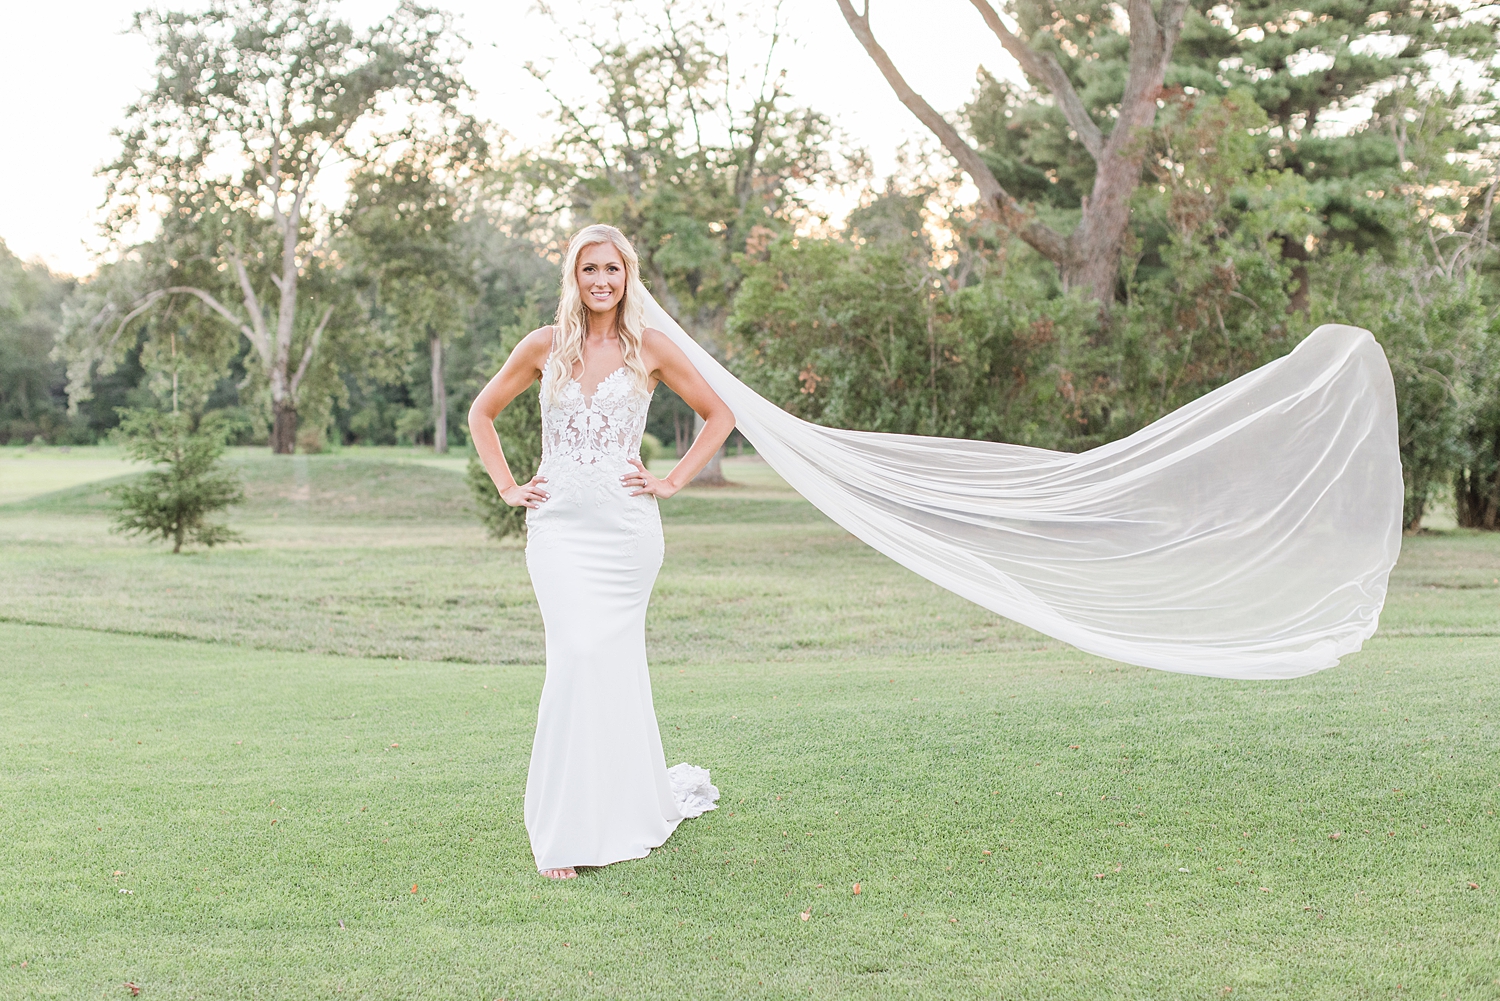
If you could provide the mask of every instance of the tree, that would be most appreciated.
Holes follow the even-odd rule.
[[[1066,121],[1069,138],[1082,147],[1092,162],[1092,187],[1082,198],[1077,224],[1066,234],[1043,220],[1035,209],[1022,203],[1004,187],[979,152],[947,120],[911,88],[874,36],[869,19],[869,0],[858,13],[851,0],[837,0],[844,17],[897,96],[939,140],[978,187],[983,205],[1008,229],[1057,266],[1064,286],[1080,288],[1101,304],[1114,302],[1120,252],[1128,229],[1131,196],[1139,184],[1144,151],[1136,133],[1154,124],[1160,90],[1187,12],[1187,0],[1162,0],[1159,17],[1147,0],[1128,0],[1128,25],[1123,30],[1115,23],[1114,6],[1087,0],[1079,4],[1017,4],[1018,35],[987,0],[971,0],[989,28],[1035,86],[1045,88]],[[1117,49],[1126,41],[1126,64],[1109,77],[1088,62],[1090,56],[1106,48]],[[1089,76],[1089,98],[1110,105],[1114,115],[1107,117],[1086,104],[1075,77]],[[1107,136],[1100,120],[1113,121]]]
[[[61,307],[73,286],[73,280],[55,275],[41,262],[23,263],[0,240],[0,442],[19,440],[28,442],[39,436],[49,439],[71,432],[58,397],[64,381],[60,366],[50,356],[61,319]]]
[[[160,219],[161,235],[138,254],[145,267],[132,297],[108,299],[73,337],[74,368],[88,368],[134,319],[173,299],[192,297],[195,308],[249,342],[252,374],[270,395],[272,451],[285,454],[295,449],[298,411],[321,366],[325,390],[333,381],[326,341],[337,334],[330,244],[340,219],[319,201],[316,183],[328,169],[347,159],[358,159],[380,145],[374,131],[387,109],[410,104],[461,121],[455,106],[468,91],[457,71],[449,17],[404,0],[392,15],[362,33],[334,17],[329,0],[213,0],[202,13],[149,10],[136,15],[133,26],[157,51],[158,80],[129,111],[119,158],[107,167],[110,234],[122,245],[130,233]]]
[[[131,457],[157,466],[129,482],[110,489],[110,493],[119,503],[113,530],[129,535],[142,535],[172,542],[175,554],[189,541],[208,547],[240,539],[239,534],[218,523],[208,521],[211,515],[243,500],[243,490],[236,475],[219,466],[226,439],[232,429],[231,422],[212,414],[196,426],[189,413],[166,413],[150,410],[122,410],[116,437]]]
[[[372,161],[353,176],[351,197],[346,210],[351,248],[368,285],[375,320],[397,327],[399,340],[419,342],[429,353],[434,451],[444,454],[448,446],[448,393],[445,377],[445,346],[463,332],[479,290],[476,280],[477,248],[464,231],[482,191],[483,141],[471,134],[472,140],[412,136],[395,156]]]
[[[595,105],[576,106],[559,100],[561,133],[527,170],[533,204],[577,224],[602,221],[618,226],[635,244],[651,291],[698,342],[720,353],[725,323],[743,276],[739,255],[762,252],[771,240],[808,214],[807,194],[817,186],[836,184],[863,173],[863,154],[844,148],[826,117],[792,104],[783,76],[770,69],[780,30],[773,25],[766,38],[768,52],[762,63],[742,73],[730,64],[728,37],[732,27],[708,4],[671,2],[656,16],[639,19],[639,38],[588,38],[579,43],[592,51],[592,73],[602,95]],[[717,457],[697,480],[723,482]],[[736,105],[737,91],[751,95]]]
[[[986,0],[970,0],[1005,49],[1017,62],[1030,86],[1018,87],[981,73],[979,94],[963,116],[964,134],[913,91],[873,35],[867,2],[859,13],[851,0],[838,0],[847,22],[899,97],[938,139],[978,187],[985,210],[1057,267],[1062,283],[1109,305],[1124,291],[1117,280],[1119,256],[1129,243],[1131,199],[1143,179],[1144,133],[1152,127],[1160,104],[1176,94],[1223,96],[1238,89],[1251,91],[1270,121],[1259,142],[1267,166],[1289,170],[1311,182],[1311,202],[1335,238],[1390,243],[1389,225],[1400,211],[1365,192],[1383,190],[1400,165],[1394,140],[1400,133],[1377,102],[1390,102],[1393,83],[1417,84],[1435,77],[1434,67],[1467,58],[1472,73],[1488,74],[1479,61],[1495,48],[1487,15],[1467,16],[1454,4],[1391,0],[1266,0],[1246,5],[1185,4],[1184,0],[1134,0],[1124,6],[1092,0],[1012,0],[1004,17]],[[1282,255],[1291,260],[1299,285],[1291,307],[1306,311],[1308,244],[1282,233]],[[1357,118],[1376,103],[1377,119],[1360,125]]]

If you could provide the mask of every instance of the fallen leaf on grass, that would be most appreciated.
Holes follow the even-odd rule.
[[[1469,889],[1474,890],[1480,889],[1479,888],[1478,884],[1474,882],[1470,882],[1467,884]]]
[[[987,856],[992,854],[992,850],[984,850],[983,849],[982,854]]]
[[[1262,886],[1258,888],[1261,892],[1265,893],[1270,894],[1271,892],[1270,888]]]
[[[861,884],[857,882],[853,884],[852,891],[853,895],[859,895],[861,892]]]
[[[130,992],[131,996],[138,996],[141,992],[141,988],[133,982],[127,982],[123,985],[126,990]]]
[[[808,921],[812,915],[812,910],[810,906],[807,910],[799,913],[800,919],[804,922]]]
[[[410,892],[415,895],[418,891],[418,884],[413,884]]]
[[[1342,832],[1333,832],[1329,834],[1329,840],[1336,841],[1342,837]]]

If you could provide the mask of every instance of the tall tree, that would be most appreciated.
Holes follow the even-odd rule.
[[[453,339],[462,336],[479,291],[476,275],[479,265],[477,243],[465,231],[483,192],[484,142],[472,132],[467,142],[463,137],[414,136],[391,155],[370,162],[352,177],[350,200],[346,209],[352,254],[368,283],[369,299],[376,320],[396,327],[399,339],[426,349],[430,362],[434,451],[445,453],[448,447],[448,391],[445,376],[446,349]]]
[[[1081,288],[1102,304],[1115,300],[1120,254],[1127,244],[1133,191],[1147,178],[1148,132],[1163,101],[1183,92],[1220,96],[1247,88],[1271,120],[1260,141],[1269,166],[1293,171],[1313,182],[1312,201],[1335,237],[1388,242],[1391,215],[1363,193],[1387,186],[1369,171],[1394,172],[1399,156],[1381,128],[1358,124],[1361,110],[1397,84],[1432,78],[1435,64],[1466,58],[1475,70],[1494,46],[1494,31],[1483,19],[1465,18],[1456,4],[1397,0],[1259,0],[1251,4],[1134,0],[1122,5],[1100,0],[1013,0],[999,11],[986,0],[970,1],[1028,80],[1023,88],[981,74],[981,92],[960,123],[950,122],[913,90],[874,36],[868,1],[857,11],[853,0],[836,0],[856,36],[904,104],[933,132],[979,189],[983,209],[1056,266],[1064,286]],[[1304,263],[1310,252],[1302,236],[1286,233],[1281,245],[1284,256]],[[1306,309],[1306,271],[1293,306]]]
[[[1130,199],[1140,181],[1144,148],[1137,135],[1155,121],[1158,97],[1187,11],[1187,0],[1161,0],[1159,15],[1147,0],[1128,0],[1128,25],[1118,25],[1114,5],[1088,0],[1080,4],[1016,4],[1015,32],[987,0],[970,0],[1034,87],[1044,88],[1066,121],[1069,138],[1081,146],[1093,163],[1093,181],[1072,231],[1063,232],[1007,191],[985,160],[956,127],[911,88],[872,32],[868,0],[858,12],[851,0],[838,0],[839,7],[859,41],[899,98],[939,140],[978,187],[985,206],[1006,227],[1058,267],[1064,285],[1081,288],[1103,305],[1114,300],[1120,253],[1129,223]],[[1089,81],[1110,92],[1113,115],[1101,114],[1085,102],[1075,77],[1093,75],[1088,56],[1107,45],[1117,48],[1126,41],[1125,71],[1117,77]],[[1109,124],[1107,136],[1100,124]]]
[[[634,242],[653,293],[701,344],[720,351],[725,323],[743,276],[738,255],[762,251],[771,239],[808,214],[807,193],[863,174],[863,154],[845,148],[827,118],[792,102],[783,76],[772,69],[780,29],[773,24],[765,33],[766,56],[743,71],[730,60],[730,33],[747,28],[740,20],[726,21],[709,2],[668,2],[658,12],[618,22],[634,34],[578,40],[591,54],[598,101],[577,105],[559,100],[560,134],[529,170],[535,205],[551,208],[569,223],[606,222],[618,226]],[[716,458],[698,480],[722,479]]]
[[[151,9],[135,15],[134,27],[157,51],[158,80],[129,111],[119,158],[107,167],[110,230],[119,242],[159,218],[161,232],[145,287],[127,303],[112,300],[86,324],[104,344],[114,341],[130,320],[173,298],[188,297],[251,345],[251,374],[269,393],[272,411],[271,448],[281,454],[295,449],[297,423],[310,375],[323,358],[336,308],[317,276],[335,268],[328,249],[341,218],[320,201],[318,182],[330,168],[379,146],[378,129],[389,109],[414,106],[454,118],[467,88],[458,72],[456,45],[448,16],[404,0],[392,15],[362,32],[334,16],[330,0],[214,0],[201,13]]]

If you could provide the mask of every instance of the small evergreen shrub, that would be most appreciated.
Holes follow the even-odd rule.
[[[239,540],[240,535],[209,517],[243,500],[243,490],[236,474],[220,466],[226,440],[237,430],[234,422],[212,414],[196,425],[189,415],[143,410],[120,409],[121,422],[113,437],[132,458],[152,463],[155,467],[138,477],[109,491],[119,505],[113,529],[125,535],[140,535],[173,543],[173,553],[179,553],[186,541],[207,547]]]
[[[509,468],[519,483],[524,483],[536,474],[541,460],[541,424],[537,386],[533,385],[511,402],[496,419],[496,426]],[[468,462],[466,479],[473,493],[480,519],[491,537],[498,540],[512,534],[524,534],[526,508],[506,505],[478,457],[472,455]]]

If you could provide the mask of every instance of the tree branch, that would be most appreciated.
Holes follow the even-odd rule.
[[[1135,128],[1149,126],[1155,119],[1157,98],[1163,82],[1165,71],[1180,31],[1186,8],[1186,0],[1163,0],[1161,21],[1157,20],[1148,0],[1129,0],[1128,11],[1130,22],[1130,49],[1127,81],[1121,101],[1119,118],[1107,142],[1107,155],[1119,155],[1131,140]]]
[[[119,337],[124,328],[130,321],[148,311],[155,303],[168,296],[179,294],[189,294],[196,297],[233,325],[254,344],[255,336],[251,328],[236,316],[210,293],[194,287],[182,286],[175,286],[151,292],[138,301],[136,306],[121,319],[110,343]]]
[[[235,269],[237,277],[254,330],[247,336],[260,355],[264,363],[269,366],[271,361],[269,336],[264,326],[264,315],[246,268],[237,248],[230,246],[229,257]]]
[[[1104,155],[1104,139],[1101,131],[1090,115],[1065,72],[1052,54],[1035,50],[1008,29],[995,9],[987,0],[971,0],[1006,51],[1016,59],[1025,74],[1034,81],[1039,81],[1052,93],[1065,117],[1090,155],[1097,161]]]
[[[307,371],[323,332],[331,317],[334,308],[330,306],[314,331],[298,367],[290,383],[289,392],[294,400],[301,382]]]
[[[1003,188],[980,156],[945,118],[910,87],[885,51],[876,40],[869,26],[867,0],[864,14],[857,14],[850,0],[837,0],[840,9],[855,35],[903,104],[936,136],[974,182],[986,203],[992,207],[1002,223],[1049,260],[1061,265],[1069,256],[1067,238],[1038,220]]]

